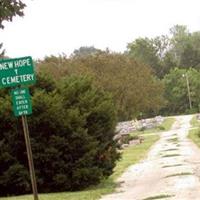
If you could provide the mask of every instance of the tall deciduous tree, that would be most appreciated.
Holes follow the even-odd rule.
[[[152,40],[148,38],[139,38],[137,39],[131,43],[128,44],[128,52],[131,56],[139,61],[149,65],[150,66],[156,71],[155,69],[159,64],[159,59],[157,55],[157,50],[155,46],[153,44],[153,40]]]
[[[171,49],[170,51],[176,60],[177,66],[181,68],[188,68],[192,67],[198,69],[199,71],[200,67],[200,32],[198,32],[190,33],[186,26],[175,25],[171,30],[170,29],[172,35],[171,42]]]
[[[169,38],[166,36],[162,36],[151,39],[147,38],[139,38],[134,41],[131,43],[129,43],[127,47],[128,51],[127,51],[130,56],[139,61],[150,66],[153,70],[156,76],[160,77],[159,78],[163,77],[164,74],[166,70],[163,66],[162,60],[163,60],[166,55],[167,51],[167,50],[169,47]]]
[[[88,74],[93,77],[97,86],[102,88],[106,91],[112,93],[115,104],[117,108],[118,116],[118,120],[125,120],[137,117],[140,112],[147,113],[152,112],[157,113],[162,106],[162,91],[163,87],[159,80],[155,79],[152,74],[151,69],[143,64],[134,60],[126,55],[122,54],[114,53],[102,52],[97,54],[78,59],[72,59],[69,67],[68,65],[68,72],[78,74]]]

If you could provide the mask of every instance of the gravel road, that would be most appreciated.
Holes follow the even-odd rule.
[[[177,116],[171,131],[163,132],[160,139],[151,149],[148,154],[147,158],[139,163],[128,168],[126,171],[118,180],[121,184],[115,193],[101,197],[101,200],[142,200],[151,197],[164,197],[156,199],[183,200],[200,200],[200,149],[187,138],[188,131],[190,127],[189,123],[192,117],[191,115],[187,115],[183,116]]]

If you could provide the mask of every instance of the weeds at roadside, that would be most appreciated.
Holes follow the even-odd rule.
[[[169,149],[163,150],[163,152],[170,151],[175,151],[179,149],[177,148],[173,148]]]
[[[180,156],[180,154],[169,154],[161,156],[164,158],[167,157],[173,157]]]
[[[192,173],[190,172],[181,172],[183,173],[178,173],[169,175],[164,178],[167,178],[177,176],[181,176],[192,175]]]
[[[174,138],[167,139],[168,142],[178,142],[178,137],[174,137]]]
[[[163,168],[176,167],[184,165],[182,164],[176,164],[172,165],[165,165],[161,167]]]
[[[168,195],[162,194],[160,195],[154,196],[143,199],[144,200],[151,200],[160,199],[173,197],[175,195]]]

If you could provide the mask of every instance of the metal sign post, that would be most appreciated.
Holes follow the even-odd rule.
[[[30,140],[29,133],[28,125],[26,116],[23,115],[22,117],[22,121],[24,133],[26,145],[28,160],[29,167],[31,179],[32,187],[34,198],[34,200],[39,200],[38,195],[36,179],[35,174],[34,166],[33,162],[33,158],[32,153]]]
[[[22,118],[22,122],[25,140],[27,152],[28,162],[30,174],[31,181],[34,198],[34,200],[38,200],[38,196],[37,185],[34,167],[32,152],[31,147],[29,132],[28,124],[26,115],[28,115],[32,114],[31,95],[30,97],[29,89],[27,88],[17,88],[12,90],[11,91],[12,100],[13,104],[13,108],[15,116],[21,116]]]
[[[29,55],[28,57],[24,57],[12,59],[0,59],[0,88],[11,87],[20,87],[23,85],[27,85],[34,84],[36,81],[33,62],[32,58]],[[22,117],[22,122],[25,140],[29,167],[31,181],[34,198],[34,200],[39,200],[38,196],[37,185],[34,167],[33,158],[31,147],[29,132],[28,124],[26,116],[32,114],[31,95],[30,97],[29,89],[27,88],[16,88],[11,90],[11,94],[12,98],[14,115],[17,117],[20,116]]]

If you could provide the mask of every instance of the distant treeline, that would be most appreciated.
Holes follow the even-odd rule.
[[[139,38],[128,44],[127,49],[124,53],[116,53],[108,50],[103,51],[94,47],[82,47],[78,49],[69,57],[65,56],[49,56],[42,60],[37,61],[37,71],[46,74],[56,80],[58,80],[62,77],[74,74],[79,75],[89,75],[93,80],[93,84],[102,89],[111,93],[117,110],[118,121],[121,121],[138,117],[149,117],[160,114],[165,115],[193,112],[197,112],[199,109],[198,87],[199,83],[198,79],[200,67],[200,32],[189,32],[186,26],[176,25],[170,29],[170,34],[166,35],[158,36],[154,38]],[[189,108],[188,90],[185,76],[187,72],[190,90],[192,109]]]
[[[145,115],[156,115],[163,105],[163,86],[160,80],[153,75],[151,68],[135,60],[124,54],[108,52],[103,52],[99,50],[91,48],[82,48],[78,51],[75,51],[74,55],[68,58],[62,56],[58,57],[51,56],[37,62],[37,69],[38,73],[45,74],[57,82],[59,82],[60,78],[73,75],[84,76],[86,75],[92,78],[94,86],[98,87],[111,94],[117,110],[118,121],[128,120],[140,116],[142,112]]]

